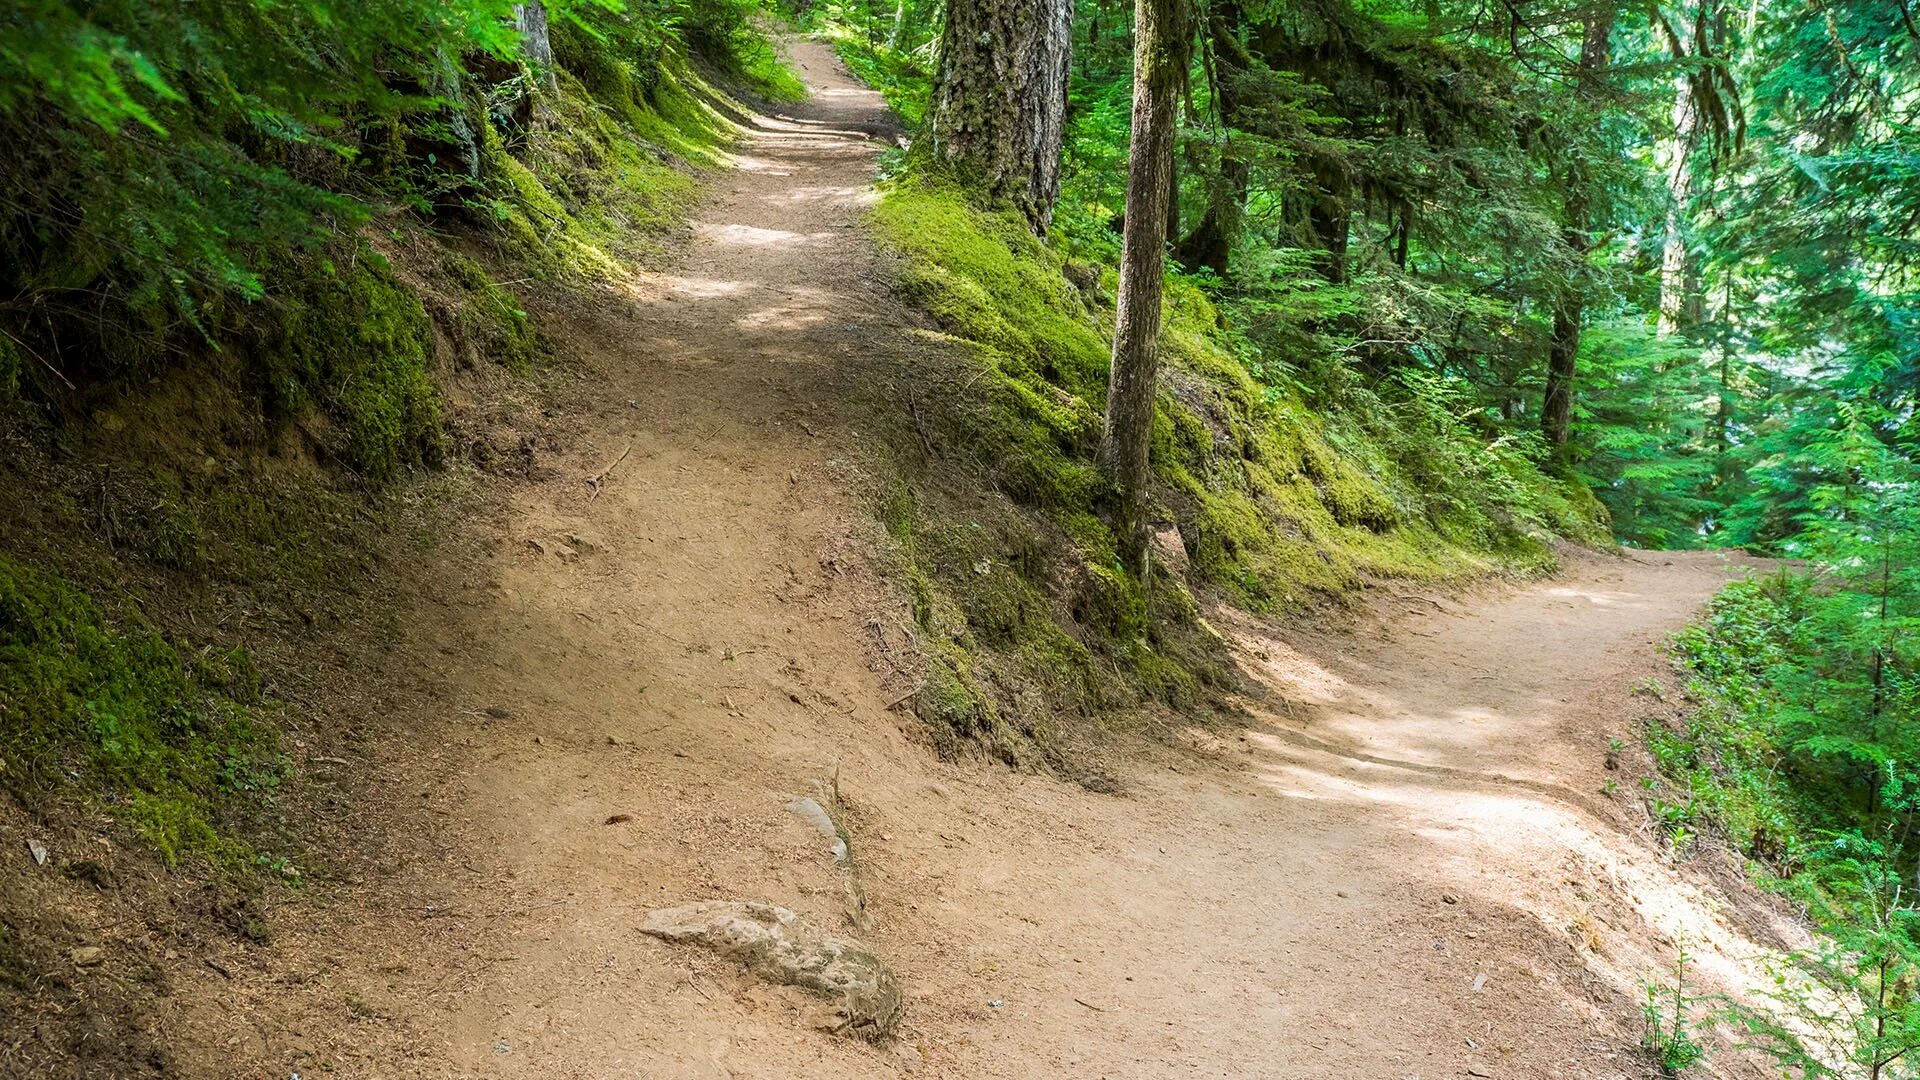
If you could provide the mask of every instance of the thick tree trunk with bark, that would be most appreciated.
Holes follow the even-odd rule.
[[[1115,522],[1124,561],[1133,572],[1145,574],[1148,532],[1147,499],[1150,480],[1149,448],[1157,393],[1157,367],[1166,256],[1168,208],[1172,177],[1178,95],[1187,71],[1190,36],[1184,0],[1136,0],[1134,78],[1127,197],[1109,396],[1100,456],[1117,494]]]
[[[1038,233],[1047,230],[1060,187],[1060,165],[1072,40],[1072,0],[954,0],[948,7],[931,116],[930,135],[934,156],[958,166],[991,195],[1020,208]]]
[[[1542,413],[1542,430],[1557,463],[1565,463],[1570,434],[1573,396],[1584,313],[1584,282],[1577,274],[1556,302],[1552,335],[1550,339]],[[1562,238],[1567,247],[1584,258],[1589,250],[1590,208],[1585,170],[1574,164],[1565,179],[1566,199]],[[1607,65],[1609,40],[1614,17],[1610,10],[1594,18],[1587,27],[1578,68],[1583,83],[1593,83]]]
[[[1673,110],[1674,134],[1662,148],[1669,199],[1666,217],[1666,235],[1663,247],[1657,331],[1661,336],[1690,333],[1700,324],[1704,309],[1702,282],[1687,239],[1691,224],[1688,211],[1693,189],[1693,171],[1690,156],[1696,136],[1696,110],[1687,76],[1676,76]],[[1684,44],[1676,43],[1676,49],[1684,49]]]

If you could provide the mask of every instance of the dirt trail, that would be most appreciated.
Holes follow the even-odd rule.
[[[1635,837],[1629,794],[1603,795],[1607,739],[1630,734],[1656,644],[1735,570],[1714,556],[1573,557],[1563,578],[1453,602],[1405,596],[1351,633],[1279,635],[1251,621],[1228,627],[1248,670],[1278,691],[1245,736],[1196,730],[1132,756],[1120,798],[985,764],[939,764],[886,705],[904,690],[877,655],[868,620],[893,603],[862,571],[857,440],[832,404],[885,357],[871,350],[907,318],[887,295],[861,222],[883,111],[817,44],[795,49],[816,99],[788,117],[760,121],[700,218],[684,267],[574,316],[591,403],[573,418],[548,480],[523,485],[476,544],[452,542],[395,669],[411,672],[438,719],[400,725],[368,754],[380,788],[364,873],[278,946],[219,975],[185,972],[180,1038],[257,1072],[416,1077],[893,1076],[1603,1077],[1644,1075],[1632,1056],[1635,985],[1684,940],[1710,971],[1733,972],[1752,949],[1720,919],[1710,890]],[[848,892],[821,839],[784,807],[837,773],[868,907],[868,938],[909,986],[909,1010],[898,1046],[874,1049],[816,1030],[811,1000],[635,932],[649,907],[711,897],[768,899],[845,930]]]

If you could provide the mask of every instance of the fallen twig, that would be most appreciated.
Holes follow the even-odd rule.
[[[631,453],[633,446],[630,441],[616,458],[605,467],[597,473],[589,477],[586,482],[591,492],[589,502],[597,498],[601,491],[607,478],[617,466],[621,464]]]
[[[0,329],[0,334],[3,334],[44,366],[59,379],[70,390],[77,390],[77,386],[59,369],[19,338],[8,332]]]

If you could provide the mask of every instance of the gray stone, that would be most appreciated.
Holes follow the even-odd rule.
[[[832,818],[819,802],[812,798],[801,797],[787,803],[787,809],[816,830],[828,843],[828,849],[837,862],[844,862],[848,860],[850,853],[846,842]]]
[[[826,935],[805,924],[790,910],[761,902],[707,901],[650,911],[641,927],[643,933],[663,940],[703,946],[743,964],[752,974],[771,982],[803,988],[835,1002],[840,1032],[875,1042],[892,1034],[903,1008],[903,995],[895,975],[870,952],[849,941]]]

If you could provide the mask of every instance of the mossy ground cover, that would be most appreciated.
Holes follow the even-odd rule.
[[[884,500],[883,516],[898,545],[931,663],[917,707],[942,735],[976,738],[1010,759],[1058,759],[1063,727],[1110,724],[1119,710],[1149,701],[1183,709],[1209,701],[1231,679],[1223,645],[1201,616],[1195,592],[1261,614],[1294,615],[1346,598],[1379,577],[1436,581],[1548,567],[1557,535],[1604,543],[1605,529],[1590,495],[1546,475],[1521,455],[1477,441],[1437,402],[1390,401],[1358,389],[1345,389],[1346,411],[1312,407],[1293,386],[1262,381],[1234,330],[1201,286],[1176,278],[1170,284],[1162,346],[1164,381],[1154,433],[1160,563],[1145,583],[1123,570],[1103,511],[1107,494],[1095,457],[1105,399],[1114,279],[1112,269],[1077,261],[1034,236],[1017,216],[985,209],[940,179],[911,174],[889,181],[874,215],[883,244],[897,255],[897,285],[939,325],[938,360],[915,375],[922,389],[912,406],[930,457],[964,471],[991,494],[969,506],[911,478]]]
[[[189,854],[203,855],[224,869],[245,869],[254,854],[233,823],[255,812],[258,798],[278,787],[287,770],[251,658],[245,650],[183,647],[135,619],[117,626],[92,601],[67,581],[0,556],[0,734],[6,748],[4,783],[15,796],[33,801],[75,788],[87,790],[170,864]]]
[[[262,301],[208,309],[199,338],[147,383],[105,379],[44,403],[13,396],[19,356],[3,354],[0,431],[11,443],[0,486],[29,506],[0,532],[0,755],[9,792],[40,805],[73,798],[114,819],[170,862],[193,860],[241,872],[260,854],[262,815],[285,769],[275,750],[280,708],[263,695],[240,639],[207,625],[157,627],[146,610],[174,611],[188,593],[243,606],[251,626],[306,628],[356,616],[329,611],[376,571],[373,547],[395,526],[394,493],[462,449],[446,403],[447,384],[464,370],[493,369],[482,383],[533,374],[549,351],[516,290],[591,288],[660,258],[683,228],[704,168],[717,165],[738,131],[732,102],[677,45],[651,60],[623,55],[607,41],[560,30],[553,86],[519,123],[491,116],[477,97],[465,111],[479,132],[479,178],[452,202],[392,207],[359,233],[288,254],[263,274]],[[799,84],[765,41],[719,66],[764,96],[791,95]],[[438,175],[393,180],[425,190]]]

